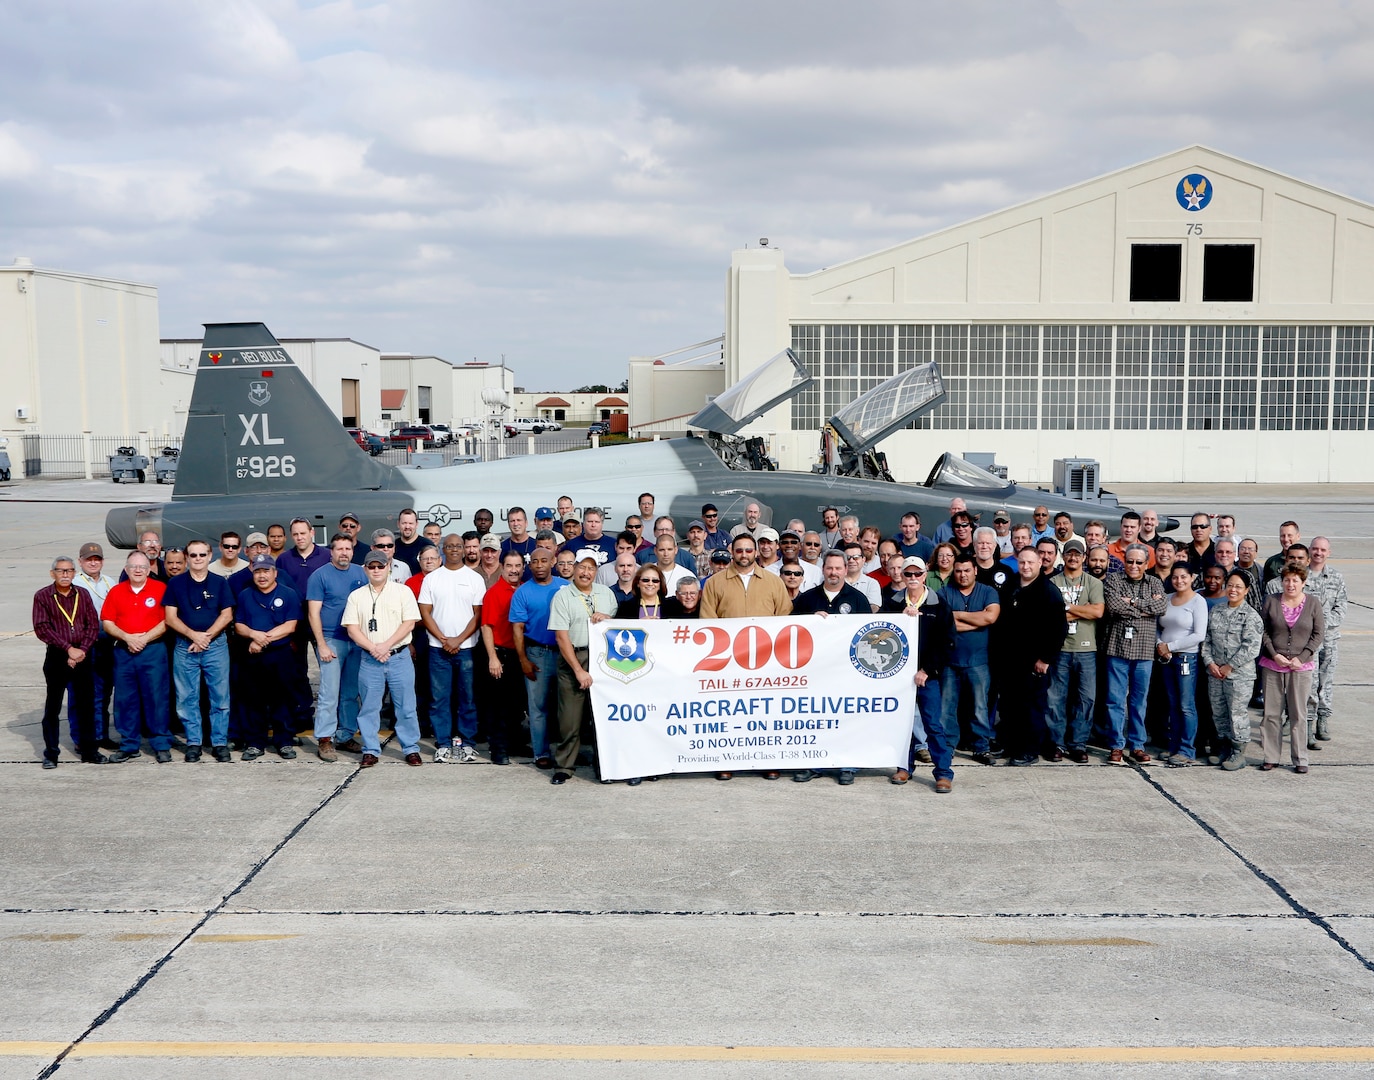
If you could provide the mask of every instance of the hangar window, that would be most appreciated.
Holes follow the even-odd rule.
[[[1253,302],[1254,294],[1255,247],[1251,244],[1209,244],[1204,247],[1203,287],[1203,302]]]
[[[895,367],[896,374],[931,361],[933,329],[930,325],[902,325],[897,328]],[[928,411],[908,425],[908,429],[930,429],[932,424],[931,415]]]
[[[1149,409],[1150,337],[1150,327],[1145,325],[1129,326],[1117,326],[1114,428],[1121,430],[1144,429],[1148,427]]]
[[[1331,362],[1331,328],[1326,326],[1302,326],[1297,328],[1296,363],[1296,383],[1294,401],[1294,427],[1298,430],[1326,430],[1328,426]]]
[[[1368,326],[1342,326],[1336,328],[1335,353],[1335,378],[1331,424],[1334,430],[1366,430],[1366,418],[1371,332]]]
[[[1003,326],[999,325],[975,325],[970,329],[967,394],[968,408],[967,424],[970,429],[998,429],[1002,427],[1003,354],[1002,349]]]
[[[1296,344],[1296,328],[1289,326],[1270,326],[1263,328],[1261,370],[1259,426],[1261,430],[1291,430],[1293,426],[1293,411]]]
[[[793,325],[792,330],[792,348],[808,373],[815,378],[822,374],[822,327],[815,325]],[[819,383],[814,383],[791,400],[792,429],[802,431],[817,431],[821,425]]]
[[[1194,326],[1190,332],[1190,358],[1188,388],[1187,427],[1191,430],[1215,430],[1221,428],[1221,410],[1224,332],[1222,326]]]
[[[1223,353],[1222,430],[1251,430],[1255,428],[1259,343],[1259,327],[1243,326],[1227,326]]]
[[[1104,430],[1111,427],[1111,381],[1113,357],[1112,327],[1104,325],[1085,325],[1078,328],[1078,380],[1076,394],[1078,399],[1076,427],[1081,430],[1091,429]]]
[[[945,403],[934,412],[933,427],[943,429],[963,429],[967,427],[967,390],[965,385],[968,368],[968,347],[969,327],[965,325],[938,325],[933,328],[933,360],[937,363],[944,378],[947,395]]]
[[[1182,258],[1182,244],[1131,244],[1130,301],[1135,302],[1178,302],[1181,298]]]
[[[1075,426],[1075,388],[1077,364],[1077,326],[1048,325],[1043,328],[1043,345],[1042,368],[1044,379],[1041,391],[1041,428],[1054,430],[1073,430]]]
[[[1157,430],[1177,430],[1182,428],[1184,380],[1185,328],[1181,326],[1157,326],[1152,329],[1150,368],[1150,428]]]

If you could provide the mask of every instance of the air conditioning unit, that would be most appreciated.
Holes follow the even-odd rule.
[[[27,420],[29,417],[29,412],[27,408],[21,406],[21,407],[16,408],[15,413],[17,419],[22,420]]]
[[[1054,460],[1053,465],[1054,490],[1058,493],[1072,499],[1097,501],[1100,496],[1100,463],[1094,459],[1067,458]]]

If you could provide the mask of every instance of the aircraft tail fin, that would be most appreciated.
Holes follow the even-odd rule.
[[[294,360],[262,323],[206,324],[177,475],[175,496],[283,494],[327,490],[392,488],[393,469],[361,451]]]

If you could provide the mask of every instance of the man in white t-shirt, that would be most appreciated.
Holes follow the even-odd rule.
[[[444,565],[423,579],[419,597],[420,616],[428,635],[431,688],[431,721],[435,734],[434,763],[458,762],[469,763],[479,760],[473,743],[477,733],[477,715],[474,694],[473,650],[478,640],[481,604],[486,588],[482,576],[464,563],[464,541],[458,534],[450,534],[443,539]]]

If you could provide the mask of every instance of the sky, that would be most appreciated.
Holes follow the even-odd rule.
[[[121,0],[116,4],[50,0],[6,7],[0,68],[0,265],[22,254],[39,266],[152,283],[159,288],[161,337],[198,337],[203,321],[263,320],[279,337],[350,337],[385,350],[509,364],[519,384],[537,392],[624,379],[629,355],[655,355],[721,334],[730,252],[768,237],[794,273],[816,270],[1197,142],[1374,203],[1374,4],[1333,2],[1084,0],[930,3],[925,0],[705,0],[668,5],[590,0],[425,0],[305,2],[286,0]]]

